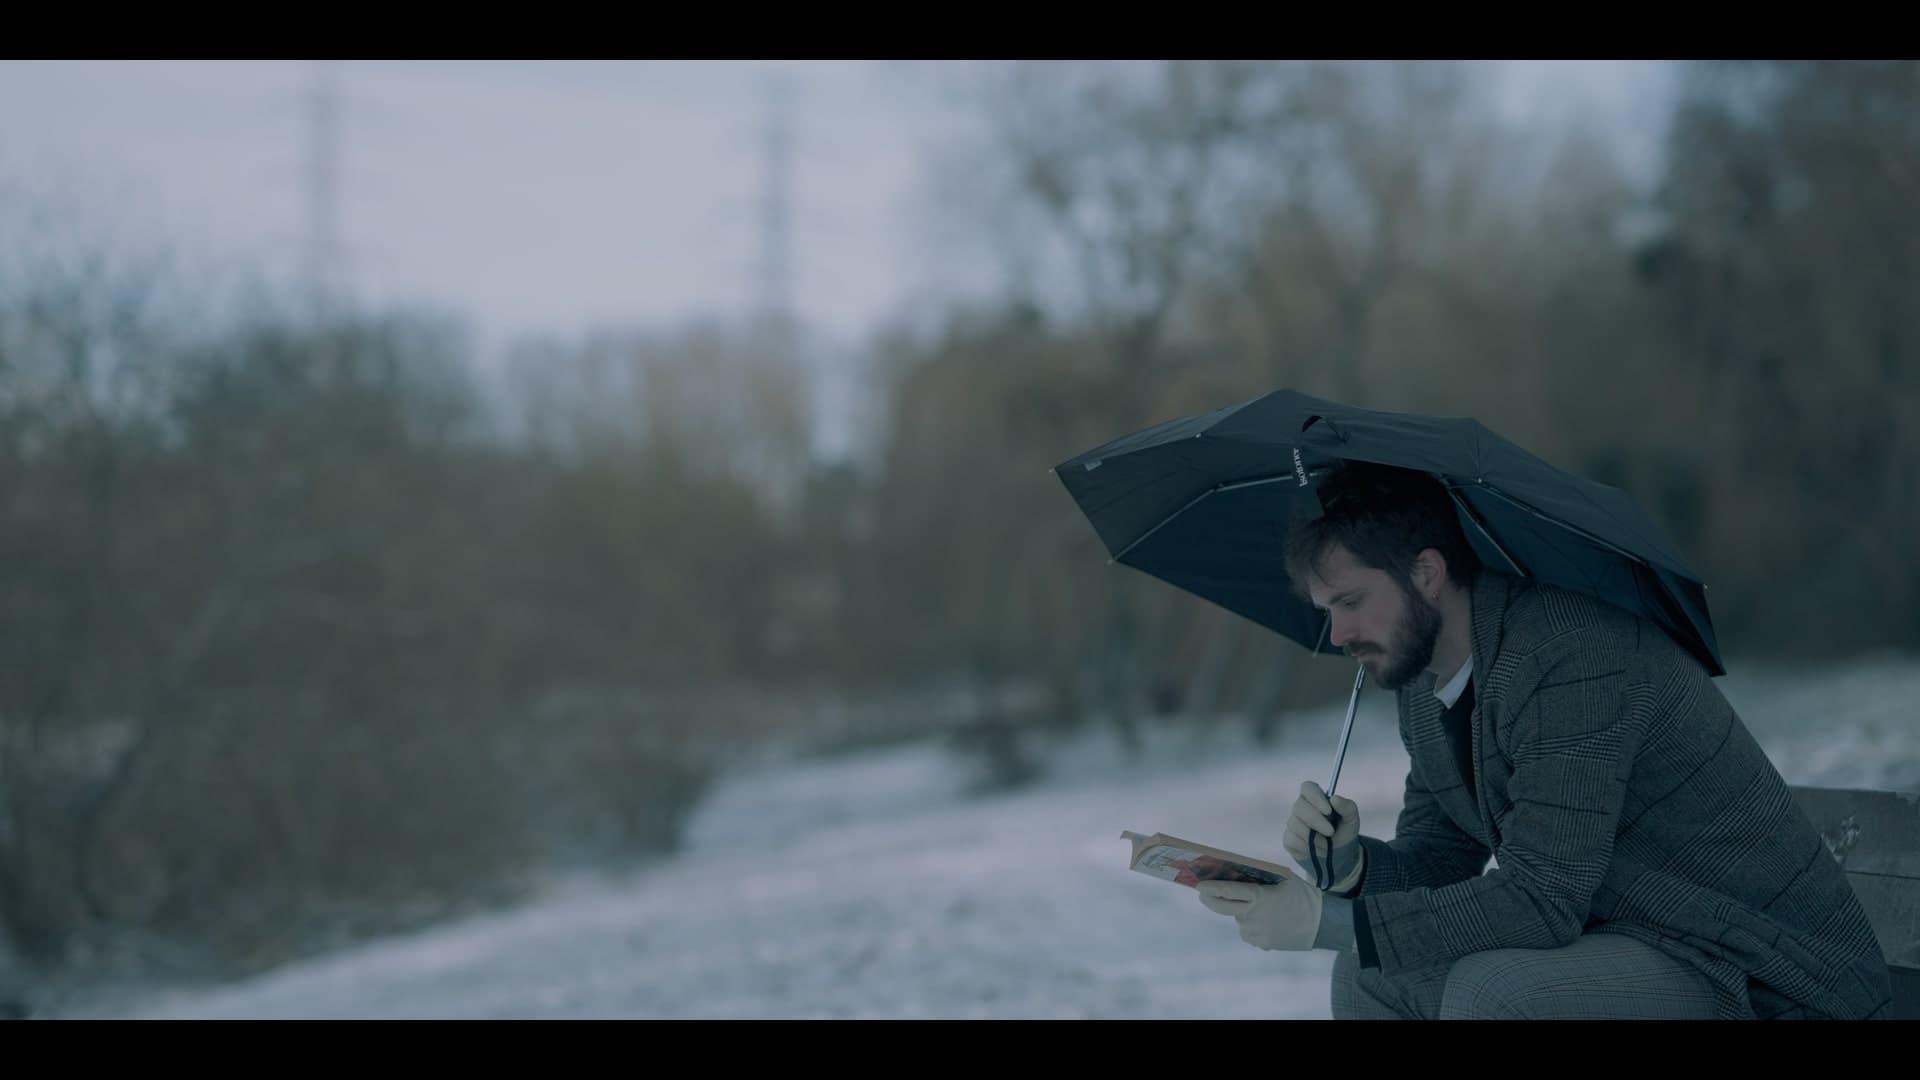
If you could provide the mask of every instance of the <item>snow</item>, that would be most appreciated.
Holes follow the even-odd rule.
[[[159,995],[91,1015],[192,1018],[1326,1018],[1331,953],[1267,953],[1242,944],[1231,920],[1206,912],[1192,891],[1127,871],[1122,829],[1167,832],[1287,862],[1278,833],[1302,779],[1325,782],[1345,705],[1293,716],[1275,744],[1257,747],[1231,722],[1206,733],[1155,732],[1139,759],[1128,759],[1107,739],[1090,735],[1057,752],[1045,784],[1009,796],[969,797],[966,761],[931,744],[748,770],[719,784],[688,825],[684,852],[635,874],[557,882],[545,897],[522,908],[355,948],[225,988]],[[1764,671],[1719,681],[1791,783],[1920,790],[1920,664],[1888,657],[1829,672]],[[1391,837],[1405,767],[1386,694],[1365,697],[1338,790],[1359,802],[1365,832]]]

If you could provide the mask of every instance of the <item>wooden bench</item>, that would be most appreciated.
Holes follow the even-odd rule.
[[[1817,827],[1850,881],[1878,938],[1893,978],[1895,1019],[1920,1019],[1920,794],[1794,786],[1794,798]]]

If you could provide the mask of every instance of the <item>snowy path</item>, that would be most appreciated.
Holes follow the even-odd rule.
[[[628,879],[577,882],[526,908],[378,943],[219,990],[155,998],[121,1014],[151,1017],[702,1018],[1184,1018],[1326,1017],[1330,954],[1264,953],[1241,944],[1230,921],[1204,911],[1191,891],[1128,872],[1120,830],[1165,831],[1287,861],[1276,835],[1301,779],[1324,781],[1341,710],[1299,719],[1289,738],[1265,751],[1225,738],[1206,748],[1156,745],[1153,768],[1124,766],[1096,743],[1080,746],[1048,787],[1012,797],[964,801],[952,760],[934,748],[907,748],[739,777],[717,790],[691,826],[687,853]],[[1807,680],[1779,676],[1724,684],[1791,782],[1920,789],[1920,667],[1887,663]],[[1368,833],[1390,836],[1405,765],[1383,694],[1363,708],[1340,790],[1359,801]]]

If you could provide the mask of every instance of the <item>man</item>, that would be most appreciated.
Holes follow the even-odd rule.
[[[1787,786],[1698,662],[1655,626],[1607,603],[1480,567],[1443,488],[1425,473],[1349,463],[1321,486],[1322,516],[1294,526],[1285,551],[1291,581],[1330,617],[1328,641],[1363,663],[1370,679],[1397,694],[1400,733],[1411,762],[1393,841],[1362,835],[1360,807],[1307,782],[1292,810],[1285,847],[1322,876],[1270,886],[1202,881],[1202,903],[1237,919],[1242,939],[1263,949],[1334,949],[1332,1005],[1335,1018],[1871,1018],[1891,1009],[1890,974],[1862,909],[1817,832],[1796,807]]]

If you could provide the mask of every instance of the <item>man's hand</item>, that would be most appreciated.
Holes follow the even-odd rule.
[[[1256,885],[1242,882],[1202,881],[1196,887],[1203,905],[1219,914],[1232,916],[1237,920],[1242,940],[1261,949],[1272,950],[1304,951],[1312,948],[1318,934],[1324,900],[1320,891],[1303,880],[1289,879],[1277,885]]]
[[[1351,888],[1363,853],[1358,841],[1360,831],[1360,816],[1356,803],[1337,795],[1329,798],[1315,782],[1307,781],[1302,786],[1300,795],[1293,806],[1284,837],[1284,847],[1300,866],[1319,878],[1313,883],[1322,889]]]

